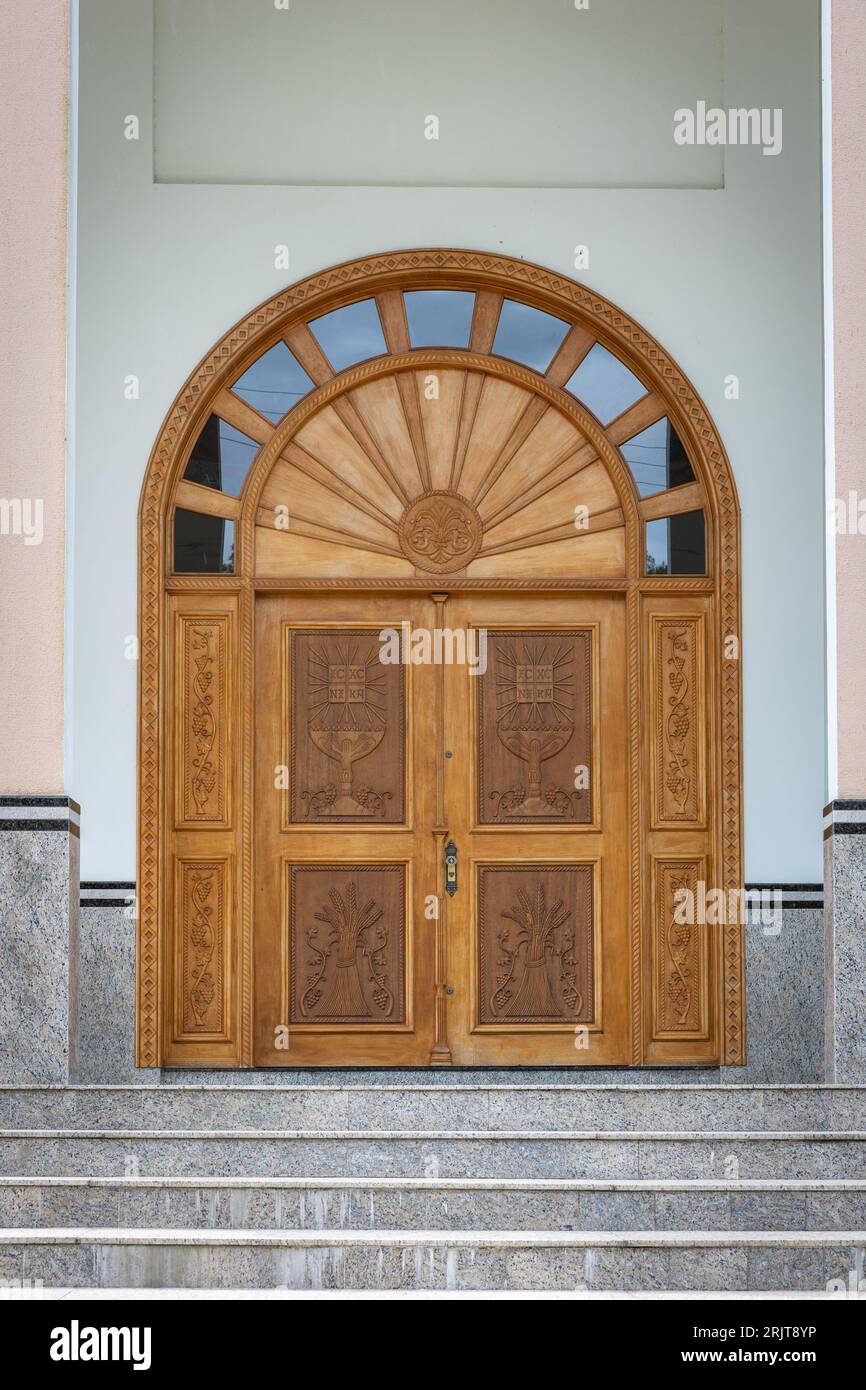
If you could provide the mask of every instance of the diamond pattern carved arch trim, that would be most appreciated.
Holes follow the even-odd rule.
[[[274,428],[270,421],[254,438],[261,447],[234,513],[239,521],[235,572],[230,575],[187,575],[170,581],[175,588],[237,591],[245,604],[255,585],[253,546],[260,507],[269,505],[268,477],[283,448],[330,399],[373,386],[387,375],[409,377],[422,358],[446,370],[474,372],[483,366],[512,389],[543,397],[559,417],[568,418],[594,450],[617,495],[602,524],[620,522],[625,537],[622,575],[597,577],[596,584],[675,592],[684,585],[675,578],[641,577],[639,552],[643,510],[618,446],[666,414],[686,449],[697,479],[696,492],[707,519],[708,587],[715,595],[716,650],[736,654],[718,663],[717,776],[721,813],[718,850],[723,886],[731,890],[741,883],[741,821],[739,508],[732,471],[716,427],[687,377],[651,335],[614,304],[573,279],[525,261],[472,250],[425,248],[364,257],[317,273],[275,295],[235,325],[201,361],[178,394],[157,437],[144,477],[139,510],[139,868],[137,1057],[140,1066],[160,1065],[161,942],[158,905],[161,846],[160,736],[164,680],[163,623],[172,510],[189,456],[203,426],[243,373],[276,343],[302,341],[309,322],[362,298],[375,298],[385,328],[390,357],[355,367],[337,377],[308,371],[317,388]],[[412,350],[396,316],[388,317],[395,295],[418,289],[472,290],[477,299],[469,350]],[[647,395],[606,426],[565,391],[566,367],[573,368],[596,343],[611,352],[645,385]],[[532,306],[570,326],[568,334],[544,375],[490,354],[503,298]],[[395,563],[380,583],[400,586],[405,561],[417,575],[418,544],[443,558],[448,518],[406,516],[415,497],[405,496],[399,517],[389,513],[381,555]],[[744,1059],[741,935],[734,924],[724,934],[722,1000],[723,1061]],[[484,543],[501,555],[516,547],[507,498],[501,497],[493,515],[481,516]],[[479,584],[491,583],[471,520],[464,517],[457,526]],[[411,438],[422,485],[415,495],[440,492],[422,438]],[[247,1015],[251,985],[248,945],[241,941],[241,1013]],[[240,626],[240,670],[251,661],[248,620]],[[541,584],[544,542],[535,535],[536,583]],[[499,476],[479,479],[490,509]],[[263,419],[250,407],[248,416],[229,423],[244,432],[245,421]],[[311,585],[326,583],[321,573],[309,576]],[[249,806],[240,813],[249,832]]]

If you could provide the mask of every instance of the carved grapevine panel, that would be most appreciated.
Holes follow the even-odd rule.
[[[378,629],[325,629],[290,633],[291,729],[291,820],[295,823],[401,824],[405,818],[406,748],[406,667],[381,661]]]
[[[704,823],[703,693],[701,689],[703,621],[699,615],[673,619],[652,616],[654,729],[653,824],[658,825]]]
[[[179,613],[176,618],[179,683],[180,753],[178,769],[177,823],[181,825],[211,825],[227,827],[230,823],[228,738],[229,726],[228,703],[230,615],[201,616]]]
[[[478,819],[481,824],[583,824],[592,823],[592,639],[589,630],[540,630],[489,631],[487,673],[477,678]]]
[[[296,1024],[327,1023],[400,1024],[405,1021],[405,870],[403,865],[341,865],[289,866],[289,903],[290,1023]]]
[[[477,1009],[479,1024],[538,1024],[591,1022],[594,1016],[593,923],[593,866],[588,864],[570,866],[540,864],[528,866],[477,866],[478,962],[479,995]]]
[[[707,928],[702,920],[704,896],[701,889],[706,880],[705,861],[701,858],[654,861],[653,947],[654,969],[653,1014],[655,1038],[706,1035],[707,967],[705,943]]]
[[[178,861],[178,904],[176,920],[179,924],[177,1031],[182,1036],[225,1035],[227,1031],[225,996],[228,928],[227,914],[229,894],[227,859]]]

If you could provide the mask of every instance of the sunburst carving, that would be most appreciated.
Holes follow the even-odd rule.
[[[451,353],[454,363],[432,372],[437,391],[428,400],[425,385],[432,373],[398,371],[388,379],[367,381],[304,418],[272,467],[261,495],[255,532],[257,572],[261,575],[347,575],[391,577],[466,572],[471,576],[625,573],[625,524],[616,487],[594,444],[568,416],[520,383],[486,371],[458,367],[460,354]]]

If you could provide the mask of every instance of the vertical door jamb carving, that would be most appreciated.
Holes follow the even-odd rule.
[[[434,1041],[430,1059],[431,1065],[449,1065],[452,1059],[447,1034],[447,982],[448,960],[447,953],[448,897],[442,890],[442,876],[444,872],[444,855],[448,832],[445,811],[446,674],[444,664],[440,661],[436,684],[436,726],[434,740],[436,763],[436,823],[432,832],[436,844],[437,900],[438,908],[435,926],[435,986]],[[447,593],[435,592],[430,594],[435,606],[435,625],[442,630],[446,625]]]

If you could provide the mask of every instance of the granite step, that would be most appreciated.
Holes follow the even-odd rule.
[[[138,1227],[282,1230],[452,1230],[616,1231],[621,1230],[866,1230],[866,1181],[645,1181],[460,1179],[357,1179],[37,1178],[0,1178],[0,1227]]]
[[[0,1230],[0,1260],[7,1278],[36,1281],[53,1288],[316,1289],[558,1291],[819,1291],[856,1288],[863,1279],[866,1231],[826,1232],[688,1232],[390,1231],[313,1231],[100,1229],[78,1228]]]
[[[97,1087],[0,1087],[0,1128],[99,1130],[245,1129],[438,1130],[674,1130],[678,1131],[809,1130],[866,1130],[866,1088],[817,1086],[781,1087],[675,1085],[655,1086],[615,1086],[511,1084],[399,1086],[384,1081],[378,1084],[261,1086],[248,1085]]]
[[[587,1065],[541,1066],[428,1066],[413,1067],[362,1066],[350,1067],[289,1067],[234,1069],[216,1067],[202,1068],[169,1068],[140,1073],[144,1081],[165,1087],[222,1084],[266,1089],[272,1086],[303,1085],[350,1087],[386,1083],[397,1086],[519,1085],[567,1084],[603,1086],[622,1085],[628,1088],[688,1084],[709,1085],[746,1083],[738,1069],[718,1066],[646,1067],[606,1067]],[[93,1077],[91,1084],[101,1084]]]
[[[412,1130],[111,1130],[0,1130],[0,1175],[15,1176],[304,1176],[579,1178],[620,1179],[655,1178],[734,1178],[861,1179],[866,1177],[866,1133],[862,1131],[714,1131]]]

